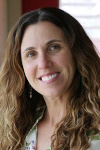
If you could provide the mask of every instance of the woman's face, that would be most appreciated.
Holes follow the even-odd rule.
[[[21,45],[21,57],[24,70],[27,79],[32,87],[41,94],[46,97],[58,97],[63,95],[68,92],[67,91],[72,82],[72,81],[74,77],[76,68],[75,69],[75,64],[71,51],[68,46],[67,41],[62,30],[53,24],[45,21],[46,22],[40,22],[34,25],[31,25],[27,27],[23,36],[22,42]]]

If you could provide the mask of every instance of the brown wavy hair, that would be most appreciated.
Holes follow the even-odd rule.
[[[41,95],[33,89],[33,98],[30,100],[29,94],[30,88],[29,84],[25,76],[22,65],[20,53],[21,43],[25,29],[32,24],[36,24],[41,21],[47,21],[51,22],[61,29],[64,33],[66,37],[75,60],[76,66],[76,73],[72,84],[69,90],[69,98],[70,110],[66,117],[59,122],[56,126],[54,134],[52,138],[52,142],[51,147],[54,150],[86,150],[90,146],[89,142],[90,138],[88,135],[91,130],[94,131],[94,134],[99,133],[98,128],[100,121],[100,59],[95,50],[96,49],[92,42],[82,27],[77,20],[67,13],[57,8],[43,8],[26,13],[21,17],[11,31],[8,37],[7,43],[4,60],[0,72],[0,150],[14,150],[21,149],[26,135],[34,123],[36,119],[38,114],[36,112],[37,107],[41,106],[44,101]]]

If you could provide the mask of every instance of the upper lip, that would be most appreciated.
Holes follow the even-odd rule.
[[[61,72],[51,72],[53,73],[49,73],[41,75],[39,78],[40,79],[43,77],[48,76],[54,74],[59,74]]]

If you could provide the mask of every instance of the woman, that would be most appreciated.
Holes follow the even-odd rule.
[[[100,142],[99,128],[100,122],[100,59],[96,53],[94,45],[85,32],[81,25],[72,16],[61,10],[56,8],[43,8],[29,12],[22,16],[9,34],[4,61],[0,73],[0,149],[3,150],[16,150],[20,149],[25,150],[51,150],[99,150]]]

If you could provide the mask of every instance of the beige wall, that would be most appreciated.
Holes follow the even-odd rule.
[[[3,62],[5,46],[6,41],[7,37],[8,34],[10,30],[16,22],[21,15],[21,0],[0,0],[0,66],[2,62]]]
[[[6,12],[7,16],[7,32],[9,32],[12,27],[16,22],[21,15],[21,0],[6,0],[7,6],[7,14]]]
[[[4,48],[6,36],[6,4],[5,0],[0,0],[0,65],[3,59],[4,49]]]

